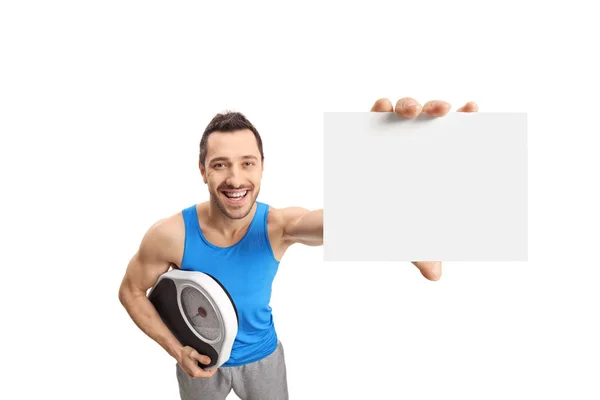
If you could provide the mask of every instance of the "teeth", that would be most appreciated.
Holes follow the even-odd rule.
[[[231,192],[225,193],[226,196],[230,198],[240,198],[246,195],[247,191],[242,191],[244,192],[237,192],[233,193]]]

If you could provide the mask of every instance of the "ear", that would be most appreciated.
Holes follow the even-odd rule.
[[[207,184],[206,171],[205,169],[199,161],[199,167],[201,175],[205,184]]]

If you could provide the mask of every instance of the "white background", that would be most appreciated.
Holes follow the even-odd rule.
[[[275,283],[272,303],[277,329],[286,351],[290,394],[293,399],[516,399],[549,398],[597,399],[600,394],[598,303],[599,196],[598,191],[598,63],[593,50],[598,32],[596,17],[582,2],[452,2],[284,4],[119,1],[89,2],[15,2],[0,5],[0,157],[2,176],[1,236],[2,256],[1,398],[176,399],[175,361],[135,326],[117,300],[117,291],[125,268],[146,229],[158,219],[208,197],[196,166],[199,136],[214,113],[227,109],[243,111],[264,135],[266,163],[260,199],[275,206],[322,206],[322,112],[327,111],[367,111],[378,97],[448,100],[455,109],[470,100],[477,101],[482,111],[527,112],[529,149],[529,262],[514,263],[446,263],[441,281],[427,282],[410,263],[323,263],[322,248],[295,247],[284,257]],[[370,167],[359,160],[348,160],[348,169]],[[373,193],[373,203],[364,207],[379,207],[378,193]]]

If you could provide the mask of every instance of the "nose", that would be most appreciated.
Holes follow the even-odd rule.
[[[242,175],[238,167],[237,166],[233,166],[229,169],[228,173],[229,171],[226,181],[227,185],[231,186],[236,188],[242,185]]]

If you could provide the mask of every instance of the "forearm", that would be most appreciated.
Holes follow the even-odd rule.
[[[151,302],[143,293],[136,293],[127,290],[120,292],[119,299],[129,315],[137,326],[148,336],[160,345],[168,354],[177,359],[182,346],[181,344],[164,323]]]

